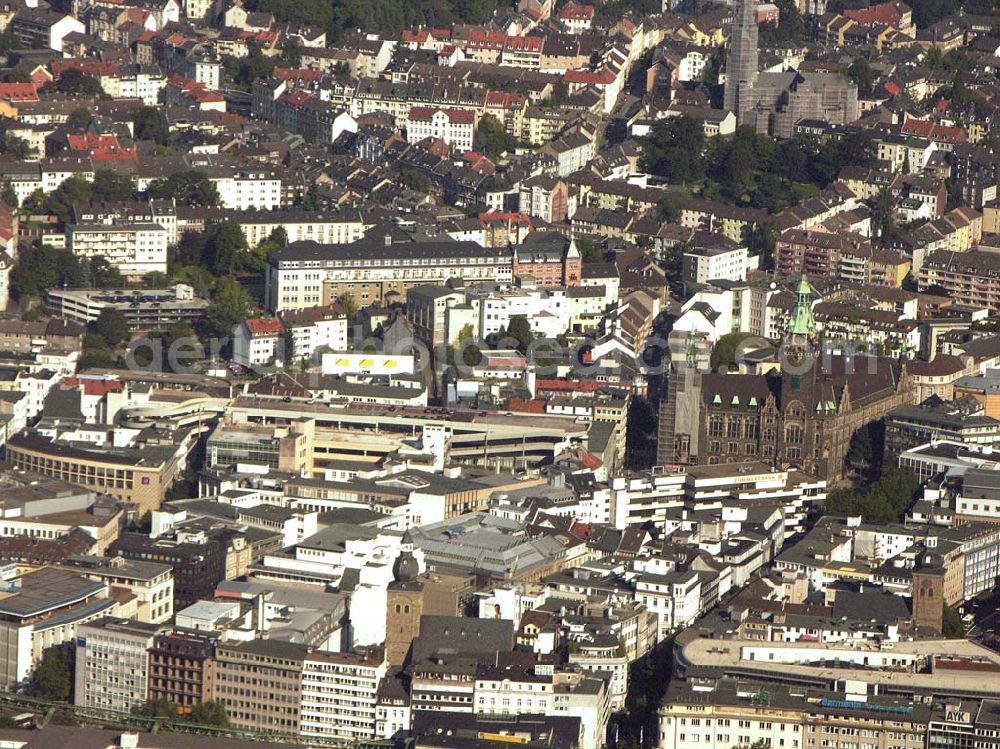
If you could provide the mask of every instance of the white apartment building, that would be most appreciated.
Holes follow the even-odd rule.
[[[448,145],[461,152],[472,150],[476,119],[475,111],[458,109],[438,109],[431,107],[411,107],[406,123],[407,142],[416,143],[427,138],[441,139]]]
[[[573,307],[564,289],[532,289],[516,292],[493,295],[476,300],[479,306],[480,337],[485,338],[508,328],[512,317],[525,315],[535,336],[553,338],[566,332],[570,325]]]
[[[249,247],[253,248],[270,237],[273,232],[279,227],[284,229],[289,242],[309,240],[324,244],[347,244],[361,239],[365,230],[371,226],[364,223],[360,215],[346,216],[331,216],[327,214],[288,212],[270,213],[254,212],[237,218],[244,233]]]
[[[363,741],[376,738],[376,706],[379,683],[385,676],[388,665],[382,647],[375,647],[361,653],[341,653],[314,651],[307,656],[303,664],[300,717],[300,733],[305,737],[342,739],[348,741]]]
[[[282,183],[280,177],[270,172],[237,172],[223,176],[214,176],[210,178],[219,192],[221,207],[239,210],[258,209],[272,210],[280,207],[282,200]]]
[[[151,223],[115,224],[110,223],[73,224],[66,227],[66,244],[76,257],[89,259],[103,257],[129,280],[141,280],[147,273],[167,271],[167,250],[169,243],[169,233],[162,225]]]
[[[293,345],[291,359],[296,362],[306,359],[311,359],[319,349],[326,348],[334,352],[343,352],[348,350],[348,321],[346,315],[334,311],[333,308],[313,307],[299,310],[287,311],[281,315],[281,320],[286,330],[290,331]]]
[[[155,106],[159,104],[161,91],[166,87],[167,80],[165,75],[158,70],[145,70],[140,67],[133,71],[117,73],[101,77],[101,85],[105,92],[113,99],[126,98],[137,98],[142,100],[144,105]]]
[[[199,83],[203,84],[210,90],[216,91],[220,88],[222,73],[222,62],[211,55],[194,53],[189,55],[182,69],[183,74]]]
[[[734,247],[709,247],[695,248],[684,253],[682,261],[684,283],[686,288],[704,284],[711,280],[723,280],[735,282],[744,282],[751,267],[747,247],[738,246]]]
[[[284,330],[281,321],[273,316],[266,318],[250,318],[233,328],[233,361],[245,367],[254,367],[270,363],[282,354],[281,347]]]
[[[152,645],[155,635],[162,631],[162,626],[111,617],[106,617],[77,626],[74,705],[126,713],[145,702],[148,694],[149,657],[148,650]]]

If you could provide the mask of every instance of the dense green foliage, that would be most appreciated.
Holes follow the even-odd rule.
[[[517,343],[516,347],[521,353],[525,353],[531,343],[534,339],[534,335],[531,329],[530,323],[525,315],[513,315],[506,330],[501,332],[500,338],[509,337],[514,339]]]
[[[37,155],[34,150],[27,141],[15,135],[8,133],[0,143],[4,153],[16,159],[21,161],[33,158]]]
[[[238,88],[246,91],[250,90],[254,81],[269,78],[276,67],[299,67],[301,63],[301,52],[296,42],[287,42],[282,46],[280,55],[265,55],[259,43],[251,40],[248,44],[248,55],[239,58],[228,56],[223,59],[225,70]]]
[[[847,70],[847,77],[857,85],[859,97],[869,96],[873,93],[876,76],[867,59],[859,55],[852,63]]]
[[[106,96],[99,79],[93,76],[88,75],[77,69],[73,68],[65,71],[59,78],[47,84],[44,88],[65,94],[88,96]]]
[[[399,183],[406,188],[418,192],[425,193],[429,191],[431,186],[429,178],[423,173],[415,169],[402,169],[398,176]]]
[[[517,139],[508,133],[501,122],[492,115],[487,114],[480,118],[473,145],[474,150],[478,151],[492,160],[496,159],[505,153],[512,153],[517,145]]]
[[[102,336],[95,333],[89,333],[84,336],[83,349],[78,366],[81,371],[90,368],[107,368],[115,366],[117,358],[114,352]]]
[[[965,638],[965,627],[958,611],[954,608],[944,603],[943,609],[942,624],[942,635],[946,638]]]
[[[223,277],[216,282],[212,297],[212,303],[206,316],[206,326],[211,333],[220,336],[227,336],[231,334],[234,326],[251,316],[255,306],[251,297],[244,287],[237,281],[230,277]]]
[[[25,249],[11,275],[11,287],[16,297],[39,296],[48,289],[63,287],[78,287],[82,279],[82,272],[79,261],[70,250],[56,248],[46,245]]]
[[[198,725],[228,727],[230,723],[224,706],[217,702],[211,701],[194,705],[186,715],[181,716],[177,705],[163,698],[149,700],[132,708],[132,712],[135,716],[171,720],[182,719]]]
[[[195,170],[190,170],[177,173],[165,179],[155,180],[149,184],[147,194],[150,199],[166,199],[175,198],[178,205],[198,207],[210,207],[218,205],[220,198],[215,184],[202,172]]]
[[[826,514],[841,516],[861,516],[865,522],[872,523],[896,522],[908,508],[919,485],[915,476],[911,471],[888,465],[877,480],[869,486],[866,492],[847,488],[836,488],[831,490],[826,498],[825,509]]]
[[[796,3],[791,0],[777,0],[775,4],[779,7],[780,19],[778,25],[768,24],[761,24],[759,35],[759,44],[763,47],[778,47],[801,46],[809,41],[808,31]]]
[[[823,140],[801,137],[776,142],[746,127],[739,127],[734,136],[706,138],[700,122],[688,117],[676,117],[657,124],[650,136],[644,139],[642,165],[645,170],[672,183],[686,185],[693,194],[738,205],[775,211],[794,204],[833,182],[842,168],[847,165],[867,163],[870,153],[867,136],[861,133]]]
[[[75,651],[73,641],[46,648],[42,653],[42,658],[32,675],[27,690],[28,694],[45,700],[67,702],[71,700],[75,667]]]
[[[24,209],[31,214],[43,214],[54,215],[61,224],[69,223],[73,204],[93,201],[104,202],[114,202],[130,200],[135,197],[135,191],[129,178],[101,168],[95,172],[94,181],[90,182],[79,176],[72,176],[63,181],[53,192],[45,194],[41,189],[35,191],[25,200]]]
[[[93,332],[101,336],[109,346],[114,347],[125,341],[129,336],[129,329],[124,314],[119,310],[111,308],[105,308],[99,314],[97,318],[92,324]]]
[[[711,370],[728,369],[736,364],[737,354],[741,343],[748,338],[753,338],[752,334],[744,332],[736,332],[722,335],[712,349],[710,360]]]
[[[152,106],[144,106],[135,110],[132,115],[133,133],[136,140],[146,140],[153,141],[161,145],[166,144],[169,137],[169,130],[162,117],[160,108]]]

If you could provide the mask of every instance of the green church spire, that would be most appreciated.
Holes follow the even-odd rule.
[[[796,300],[791,312],[788,328],[788,335],[794,337],[811,337],[815,329],[815,322],[812,312],[811,303],[812,291],[806,274],[802,272],[796,292]]]

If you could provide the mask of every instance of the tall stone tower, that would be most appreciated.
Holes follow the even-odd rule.
[[[671,335],[665,382],[666,391],[661,399],[658,416],[657,464],[662,466],[673,465],[687,465],[696,460],[699,453],[699,441],[702,413],[702,374],[710,369],[710,347],[702,345],[692,329],[684,341],[675,335]]]
[[[736,17],[731,29],[726,66],[726,75],[724,93],[724,108],[733,112],[736,116],[738,125],[754,125],[749,116],[753,105],[753,90],[758,74],[758,27],[756,21],[756,0],[741,0]]]
[[[405,663],[413,640],[420,633],[420,621],[423,610],[424,584],[418,579],[419,569],[418,564],[412,553],[412,545],[407,534],[404,535],[402,549],[394,565],[394,581],[389,584],[387,591],[386,626],[386,657],[390,666],[400,666]]]
[[[944,604],[944,569],[942,556],[927,550],[921,557],[912,574],[912,612],[914,621],[919,629],[939,635],[942,631]]]

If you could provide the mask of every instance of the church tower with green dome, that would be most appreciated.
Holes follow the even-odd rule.
[[[787,335],[790,342],[797,343],[801,345],[811,339],[815,331],[815,322],[811,308],[812,290],[807,276],[804,272],[800,278],[795,294],[796,300],[790,315],[787,331]]]

